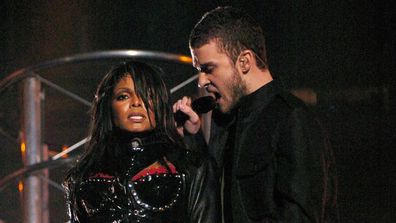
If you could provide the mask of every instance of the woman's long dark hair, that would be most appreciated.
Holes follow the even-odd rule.
[[[175,144],[175,148],[183,148],[184,144],[176,129],[173,113],[171,109],[168,90],[161,76],[163,72],[158,68],[142,62],[131,61],[125,62],[114,67],[104,77],[101,81],[97,89],[91,112],[91,122],[88,137],[88,141],[85,152],[76,166],[69,171],[66,180],[74,179],[72,181],[81,182],[82,178],[96,171],[101,171],[107,167],[104,163],[118,163],[117,160],[107,160],[114,158],[120,151],[114,140],[114,132],[116,128],[114,125],[111,104],[114,88],[123,77],[130,75],[134,82],[136,94],[141,98],[147,109],[152,108],[155,115],[156,126],[154,130],[166,136],[171,143]]]

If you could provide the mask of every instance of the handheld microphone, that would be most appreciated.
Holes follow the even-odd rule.
[[[216,107],[216,103],[214,98],[210,96],[203,96],[205,97],[201,97],[193,101],[192,102],[191,106],[194,111],[199,115],[205,113],[206,113],[212,110]],[[189,118],[189,116],[179,110],[175,113],[174,114],[175,121],[176,121],[178,126],[180,126],[184,124]]]

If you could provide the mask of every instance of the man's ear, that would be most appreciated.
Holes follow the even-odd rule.
[[[251,50],[245,50],[241,52],[238,58],[237,62],[241,72],[244,74],[247,74],[250,70],[252,65],[253,53]]]

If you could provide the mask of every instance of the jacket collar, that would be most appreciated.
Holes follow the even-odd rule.
[[[235,109],[238,113],[244,117],[250,116],[250,114],[254,114],[257,113],[256,111],[260,110],[268,104],[272,99],[275,95],[280,93],[282,88],[280,81],[274,79],[274,80],[263,86],[254,92],[241,98],[239,104]]]
[[[122,146],[126,146],[130,149],[138,147],[147,147],[153,145],[162,144],[167,143],[167,137],[162,133],[158,130],[156,130],[156,129],[144,132],[134,133],[122,130],[121,131],[118,127],[114,132],[115,137]]]

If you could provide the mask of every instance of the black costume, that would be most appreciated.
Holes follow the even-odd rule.
[[[211,135],[208,151],[216,160],[218,165],[223,172],[224,188],[225,223],[278,222],[334,222],[329,219],[336,219],[335,190],[335,171],[332,161],[333,157],[325,134],[318,121],[314,119],[302,101],[290,94],[282,91],[277,81],[272,81],[255,92],[242,98],[239,104],[233,109],[232,114],[226,115],[214,110],[212,116]]]
[[[177,148],[158,134],[152,132],[143,135],[131,134],[122,136],[120,145],[122,153],[117,156],[119,160],[108,159],[109,163],[103,166],[113,166],[109,170],[93,171],[88,177],[84,177],[81,185],[75,185],[73,178],[69,178],[65,185],[67,194],[69,213],[72,222],[117,222],[166,223],[170,222],[177,223],[213,223],[219,221],[218,185],[213,166],[211,161],[202,155],[182,148]],[[154,168],[146,168],[156,162],[162,164]],[[118,162],[115,166],[109,162]],[[166,156],[166,162],[162,158]]]

